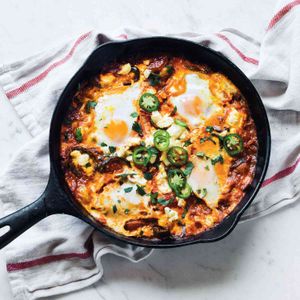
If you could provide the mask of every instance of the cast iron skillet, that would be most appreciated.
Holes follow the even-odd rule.
[[[249,205],[257,193],[264,178],[268,165],[271,145],[268,119],[261,99],[254,87],[247,77],[230,61],[223,56],[212,50],[192,42],[179,39],[160,37],[151,37],[119,42],[109,42],[98,47],[90,56],[68,84],[61,95],[54,112],[51,123],[49,144],[50,160],[51,167],[49,181],[45,191],[36,201],[14,213],[5,217],[0,220],[0,228],[9,225],[9,231],[0,237],[0,248],[5,246],[22,233],[43,218],[56,213],[72,215],[90,224],[100,232],[117,239],[134,245],[141,246],[162,248],[182,246],[202,242],[213,242],[225,237],[232,231],[244,211]],[[139,238],[126,237],[114,232],[98,223],[73,199],[71,193],[66,184],[60,163],[60,137],[61,125],[71,100],[79,83],[98,73],[103,65],[109,63],[141,55],[154,54],[158,52],[165,52],[172,55],[180,55],[194,62],[205,63],[213,69],[226,75],[240,90],[247,100],[253,118],[256,126],[259,145],[257,162],[254,180],[248,188],[244,197],[231,214],[227,217],[216,227],[199,235],[182,239],[150,240]]]

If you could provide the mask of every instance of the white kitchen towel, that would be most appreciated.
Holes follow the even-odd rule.
[[[299,155],[300,145],[300,104],[297,93],[297,87],[300,81],[300,0],[285,4],[281,2],[279,11],[271,21],[261,44],[236,30],[227,29],[215,34],[208,34],[185,33],[173,35],[200,43],[219,51],[237,64],[254,83],[263,99],[271,123],[272,149],[270,166],[262,188],[254,201],[243,216],[243,221],[269,213],[299,199],[300,181]],[[47,182],[49,171],[49,163],[47,142],[50,118],[59,96],[69,79],[97,45],[111,39],[128,39],[152,35],[154,33],[130,29],[125,29],[117,35],[113,33],[104,35],[93,32],[85,33],[75,40],[64,44],[24,60],[0,68],[0,84],[3,88],[7,97],[19,115],[32,137],[31,142],[25,145],[17,154],[0,181],[0,198],[6,215],[34,200],[43,190]],[[15,299],[34,299],[67,292],[82,288],[100,279],[102,274],[101,256],[108,252],[128,258],[133,261],[139,261],[151,253],[148,249],[134,247],[113,241],[95,232],[87,225],[72,217],[55,215],[43,220],[6,247],[7,270]]]

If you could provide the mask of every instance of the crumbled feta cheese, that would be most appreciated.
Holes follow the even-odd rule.
[[[81,166],[85,166],[89,161],[90,158],[88,154],[87,153],[83,153],[83,154],[79,151],[77,150],[75,150],[71,152],[71,157],[74,158],[75,162],[79,165]]]
[[[133,183],[140,185],[145,185],[147,183],[146,179],[139,174],[135,174],[137,175],[132,175],[128,176],[128,180]]]
[[[164,211],[167,216],[169,221],[172,222],[178,219],[178,213],[174,210],[170,209],[169,207],[165,207],[164,210]]]
[[[150,76],[151,72],[151,70],[150,69],[146,69],[143,74],[144,74],[144,77],[147,78]]]
[[[158,127],[161,128],[165,128],[169,127],[174,123],[173,118],[167,115],[161,115],[161,113],[157,111],[153,111],[155,112],[152,112],[151,117],[152,122]]]
[[[177,198],[177,202],[179,207],[184,207],[186,205],[186,201],[185,200],[181,198]]]
[[[229,124],[227,125],[233,126],[238,124],[240,117],[240,115],[238,111],[234,108],[232,108],[228,116],[226,122]]]
[[[122,66],[119,72],[117,73],[121,75],[125,75],[127,74],[131,71],[131,67],[130,63],[129,63],[122,65]]]
[[[172,190],[169,185],[167,180],[165,179],[161,180],[160,179],[158,186],[159,191],[163,194],[170,193],[172,192]]]
[[[177,139],[178,138],[183,134],[186,129],[183,127],[176,124],[172,124],[172,125],[167,131],[173,139]]]

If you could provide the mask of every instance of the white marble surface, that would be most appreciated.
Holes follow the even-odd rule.
[[[300,226],[300,205],[296,204],[279,212],[261,219],[238,225],[235,231],[226,239],[213,244],[199,245],[177,249],[155,251],[151,257],[137,265],[112,256],[104,257],[103,261],[105,270],[103,280],[84,290],[50,299],[78,300],[83,298],[90,299],[158,299],[170,298],[177,299],[270,299],[274,300],[289,299],[300,299],[300,242],[298,230]],[[0,16],[0,64],[5,64],[33,54],[52,44],[94,28],[104,31],[124,26],[132,26],[170,33],[187,31],[202,32],[214,32],[227,27],[237,28],[261,40],[269,19],[272,18],[275,0],[232,0],[222,1],[172,0],[148,1],[134,0],[100,1],[95,0],[75,1],[32,0],[22,1],[1,1]],[[28,135],[8,102],[0,102],[0,164],[2,170],[16,149],[29,139]],[[0,252],[0,300],[12,300],[2,252]]]

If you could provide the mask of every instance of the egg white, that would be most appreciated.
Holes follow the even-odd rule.
[[[178,96],[171,97],[170,100],[173,104],[177,106],[177,110],[179,114],[186,118],[192,125],[197,125],[202,123],[202,121],[209,117],[217,111],[218,111],[218,107],[213,102],[212,95],[209,88],[209,81],[202,79],[196,74],[185,74],[186,87],[186,91]],[[198,109],[202,112],[198,115],[191,109],[187,110],[186,107],[188,106],[193,107],[192,103],[197,96],[200,100],[202,102],[198,104]]]
[[[187,181],[191,187],[194,193],[199,197],[204,188],[207,192],[203,198],[207,205],[212,208],[217,206],[220,194],[220,190],[218,178],[214,168],[210,161],[206,161],[199,158],[194,158],[192,161],[194,165],[192,172]]]
[[[107,94],[102,96],[98,99],[98,103],[95,108],[96,118],[96,136],[99,144],[104,143],[110,146],[122,146],[126,145],[134,122],[136,119],[131,116],[132,113],[136,111],[135,101],[140,97],[141,91],[139,83],[136,83],[126,89],[123,93],[117,94]],[[123,139],[113,139],[105,133],[105,129],[112,121],[119,122],[124,122],[127,126],[128,131],[126,135],[121,138]]]
[[[109,208],[113,205],[115,205],[119,206],[123,208],[130,208],[133,206],[137,206],[142,203],[146,206],[149,200],[149,197],[139,195],[137,192],[137,185],[130,182],[127,182],[120,186],[120,185],[116,186],[112,186],[107,189],[104,189],[104,190],[101,195],[101,199],[100,202],[103,201],[104,206]],[[124,191],[128,188],[132,188],[130,192],[126,192]]]

